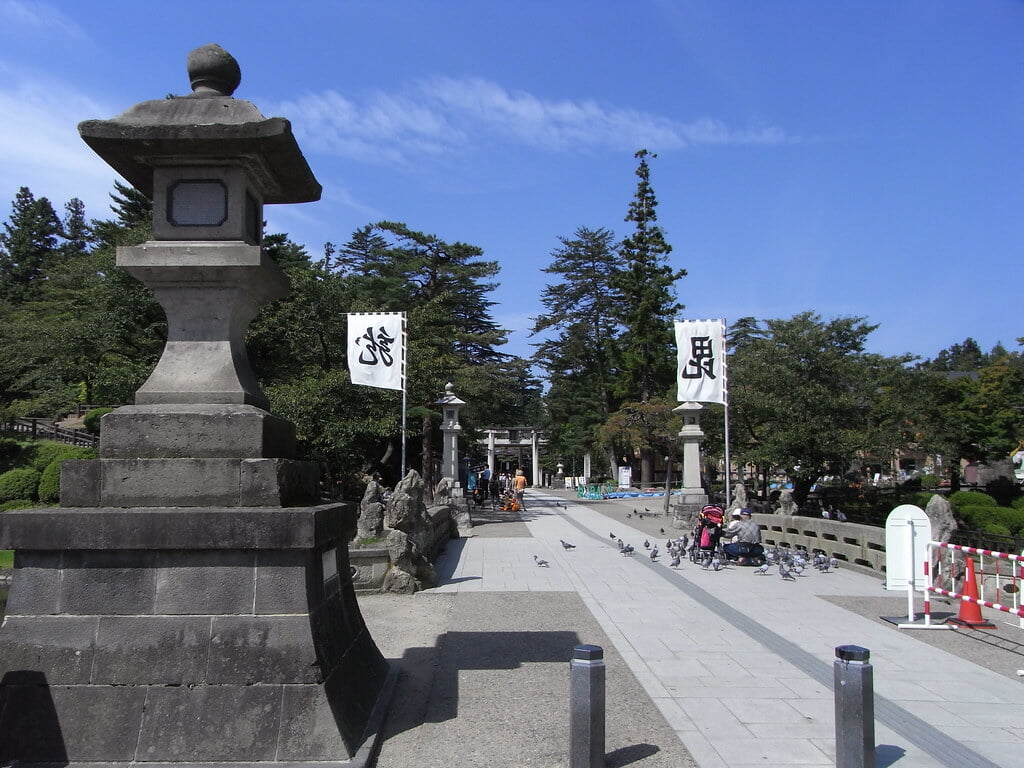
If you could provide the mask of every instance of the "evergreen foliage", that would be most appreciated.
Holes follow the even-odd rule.
[[[26,468],[17,468],[0,474],[0,503],[18,499],[27,499],[34,500],[38,498],[37,494],[41,473],[35,470]]]
[[[671,269],[666,260],[671,250],[657,221],[657,202],[650,181],[650,171],[647,159],[657,157],[642,148],[635,155],[640,161],[636,173],[639,180],[625,220],[634,224],[635,230],[622,241],[618,250],[624,266],[613,275],[612,287],[619,303],[624,330],[621,341],[621,367],[620,392],[624,398],[645,402],[653,396],[665,394],[675,379],[674,318],[684,308],[675,298],[674,285],[687,271]]]
[[[60,484],[61,460],[53,460],[45,469],[41,475],[38,487],[38,497],[40,502],[45,503],[55,503],[59,501],[60,489]]]

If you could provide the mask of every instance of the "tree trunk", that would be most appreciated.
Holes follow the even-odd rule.
[[[421,469],[421,474],[426,492],[429,499],[433,500],[433,492],[435,483],[433,476],[433,442],[432,421],[429,416],[425,416],[422,421],[421,444],[422,448]]]
[[[640,461],[640,483],[641,489],[653,487],[654,481],[654,471],[655,453],[653,449],[647,448],[641,450]]]

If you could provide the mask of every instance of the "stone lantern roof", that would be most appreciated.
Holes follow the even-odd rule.
[[[153,170],[155,166],[204,165],[241,165],[249,172],[265,203],[274,204],[312,202],[320,199],[322,189],[305,160],[292,133],[290,120],[278,117],[267,118],[249,101],[233,99],[232,95],[241,78],[239,66],[233,57],[217,44],[209,44],[193,51],[188,58],[188,71],[194,93],[187,96],[140,102],[111,120],[87,120],[78,125],[81,138],[116,171],[147,196],[153,197]]]

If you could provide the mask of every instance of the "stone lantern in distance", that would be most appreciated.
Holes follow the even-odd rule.
[[[445,387],[444,395],[434,403],[442,408],[442,459],[441,476],[449,481],[450,486],[453,490],[458,487],[459,476],[458,435],[461,430],[461,426],[459,422],[459,411],[466,403],[455,395],[453,389],[453,385],[450,381]]]

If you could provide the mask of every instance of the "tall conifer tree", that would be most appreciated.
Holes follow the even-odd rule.
[[[673,383],[675,366],[673,324],[675,316],[683,307],[675,298],[674,283],[686,274],[686,270],[674,270],[667,263],[667,257],[672,249],[657,222],[657,202],[650,180],[650,169],[646,158],[657,156],[642,148],[635,155],[640,161],[635,174],[639,179],[634,199],[630,203],[625,221],[634,223],[634,231],[622,241],[619,251],[624,267],[616,274],[613,286],[620,302],[625,330],[622,342],[622,394],[626,399],[646,402],[653,396],[663,394]]]

